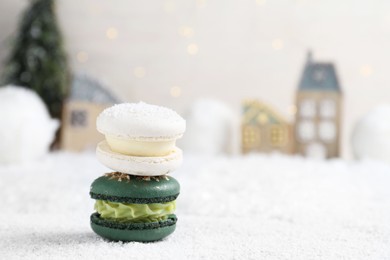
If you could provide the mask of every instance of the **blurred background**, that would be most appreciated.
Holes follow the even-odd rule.
[[[256,132],[245,132],[245,106],[258,109],[256,117],[260,123],[274,122],[288,125],[286,137],[278,137],[278,131],[271,131],[271,139],[288,139],[291,144],[288,153],[297,151],[295,133],[299,130],[294,125],[300,110],[297,98],[305,68],[311,61],[315,66],[329,65],[336,74],[338,91],[336,109],[337,121],[330,131],[337,146],[334,156],[353,158],[353,149],[350,144],[356,122],[379,104],[388,103],[390,98],[387,51],[390,41],[390,2],[382,0],[374,1],[267,0],[225,1],[191,0],[132,1],[81,0],[77,1],[56,1],[53,12],[46,22],[51,25],[57,19],[57,29],[62,38],[55,44],[44,45],[48,54],[60,46],[67,59],[62,71],[68,70],[60,84],[66,88],[65,94],[57,98],[65,104],[61,112],[54,108],[49,112],[62,120],[62,137],[56,137],[65,149],[78,150],[95,146],[82,141],[94,131],[94,119],[101,109],[111,103],[143,101],[172,108],[188,119],[188,141],[183,140],[183,146],[198,151],[206,150],[211,153],[230,152],[240,153],[245,142],[257,141]],[[14,0],[2,0],[0,4],[0,70],[3,75],[3,84],[29,85],[34,74],[28,76],[19,70],[16,81],[7,80],[7,73],[15,71],[15,61],[25,61],[29,58],[39,60],[39,54],[24,53],[25,57],[16,54],[18,49],[26,50],[29,36],[34,49],[47,28],[49,33],[54,28],[40,27],[45,21],[33,28],[34,21],[44,19],[42,13],[51,11],[32,8],[32,4],[40,1]],[[386,125],[378,143],[388,142],[390,132]],[[363,133],[364,138],[370,138],[377,127]],[[315,80],[326,83],[328,75],[321,75]],[[252,151],[268,152],[274,149],[257,149],[254,143]],[[193,144],[200,139],[208,140],[204,146]],[[307,139],[314,128],[306,125]],[[386,112],[373,123],[385,121]],[[21,28],[22,20],[27,16],[30,20]],[[49,96],[37,90],[38,94],[45,99]],[[48,87],[44,93],[59,91]],[[266,120],[259,114],[261,109],[266,115]],[[242,103],[246,100],[257,100],[252,103]],[[19,39],[24,35],[30,35],[23,41]],[[53,1],[43,0],[46,4]],[[87,129],[84,133],[80,127]]]

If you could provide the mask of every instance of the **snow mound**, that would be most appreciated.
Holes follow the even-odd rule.
[[[24,162],[33,160],[43,156],[47,153],[50,145],[54,137],[55,132],[59,125],[58,121],[50,118],[48,111],[40,97],[33,91],[23,88],[15,86],[0,87],[0,163],[7,164]]]
[[[220,101],[211,99],[198,99],[192,106],[187,117],[187,131],[180,144],[184,151],[198,154],[209,155],[215,155],[233,152],[237,135],[236,134],[236,119],[235,115],[227,105]]]
[[[353,131],[352,138],[352,149],[356,158],[359,159],[375,159],[390,163],[390,105],[382,105],[377,107],[372,110],[359,121],[356,125]]]

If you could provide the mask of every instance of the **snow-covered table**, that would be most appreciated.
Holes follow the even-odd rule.
[[[0,259],[15,259],[24,257],[31,259],[266,259],[390,259],[390,167],[380,163],[370,162],[353,163],[337,160],[326,162],[309,161],[298,157],[283,157],[277,155],[206,159],[187,156],[184,165],[174,176],[182,183],[182,191],[179,197],[177,215],[179,219],[175,233],[163,241],[154,243],[111,243],[103,240],[92,232],[89,226],[89,217],[93,210],[93,200],[88,197],[89,187],[94,179],[107,171],[95,158],[93,154],[75,154],[57,153],[51,155],[43,161],[23,166],[0,167],[0,195],[1,201],[0,224]]]

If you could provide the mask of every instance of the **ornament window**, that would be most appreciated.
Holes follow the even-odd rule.
[[[274,125],[276,126],[272,126],[270,132],[270,136],[271,144],[274,146],[281,146],[285,144],[286,140],[286,129],[282,126],[278,126]]]
[[[261,140],[260,135],[260,129],[259,131],[258,127],[252,126],[247,126],[244,128],[243,135],[243,141],[245,146],[250,147],[258,146],[260,144]]]
[[[316,113],[316,104],[314,100],[310,99],[304,99],[306,100],[302,100],[299,106],[299,112],[301,117],[310,118],[311,118],[315,117]]]
[[[313,121],[307,120],[302,120],[298,125],[298,139],[303,142],[307,142],[313,140],[315,137],[315,126]]]
[[[87,111],[85,110],[72,110],[71,113],[70,119],[70,123],[72,127],[86,127],[87,125]]]
[[[334,100],[330,99],[325,99],[320,102],[320,116],[323,118],[334,118],[336,114],[336,104]]]
[[[322,141],[327,142],[333,142],[336,136],[336,127],[334,122],[330,121],[321,121],[319,125],[319,136]]]

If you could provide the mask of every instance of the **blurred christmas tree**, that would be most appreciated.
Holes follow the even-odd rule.
[[[6,64],[2,79],[2,84],[12,84],[26,87],[34,90],[40,95],[46,104],[52,117],[61,118],[62,103],[67,93],[69,82],[69,76],[66,55],[64,50],[62,37],[58,26],[54,9],[54,0],[32,0],[30,6],[25,12],[19,25],[19,30],[17,35],[11,52]]]

